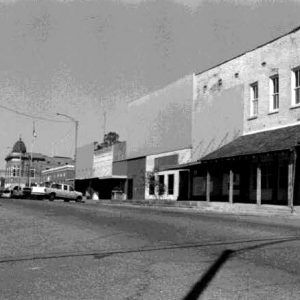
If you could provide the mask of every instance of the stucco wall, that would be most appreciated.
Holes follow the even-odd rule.
[[[122,160],[124,161],[117,161],[113,162],[112,169],[112,174],[118,176],[127,176],[127,160]]]
[[[94,147],[94,143],[90,143],[81,147],[77,148],[76,172],[76,179],[84,179],[93,177],[93,161]]]
[[[132,180],[132,199],[144,199],[145,193],[145,171],[146,161],[145,157],[139,157],[141,158],[131,159],[127,161],[127,175],[129,180]]]
[[[191,161],[191,155],[192,151],[189,147],[188,149],[184,149],[173,151],[146,156],[146,174],[149,172],[153,172],[155,167],[155,159],[169,156],[178,155],[178,164],[182,164],[187,163]],[[174,174],[174,195],[167,195],[165,192],[164,195],[160,198],[165,199],[175,200],[178,198],[179,190],[179,171],[167,171],[163,172],[156,173],[158,174]],[[157,197],[154,195],[150,195],[149,192],[149,185],[150,184],[146,183],[145,190],[145,198],[148,199],[154,199]],[[166,182],[165,183],[168,187],[167,176],[164,176],[166,177]],[[147,179],[147,174],[146,177]]]
[[[192,82],[192,76],[188,76],[175,82],[156,92],[129,103],[128,108],[128,123],[127,154],[128,158],[132,158],[141,156],[170,151],[177,149],[188,148],[191,144],[191,120],[192,98],[193,91]]]
[[[146,172],[150,172],[154,171],[155,163],[155,158],[169,156],[177,154],[178,156],[178,164],[182,164],[187,163],[191,161],[191,154],[192,150],[189,148],[185,149],[183,149],[167,152],[151,155],[147,156],[146,159]]]
[[[228,143],[243,133],[243,112],[244,86],[241,80],[239,72],[243,65],[243,60],[232,61],[203,73],[195,76],[194,81],[194,91],[192,127],[192,143],[193,147],[192,154],[192,158],[194,161],[199,159],[205,155]]]
[[[126,159],[126,142],[124,141],[125,142],[120,142],[113,145],[113,162],[118,161]]]

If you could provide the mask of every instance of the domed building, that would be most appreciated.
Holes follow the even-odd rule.
[[[66,165],[74,165],[74,161],[71,157],[66,157],[56,156],[52,157],[38,153],[28,153],[25,144],[21,138],[12,146],[12,151],[6,156],[5,185],[17,184],[24,185],[28,185],[32,182],[42,182],[42,171],[61,166]]]

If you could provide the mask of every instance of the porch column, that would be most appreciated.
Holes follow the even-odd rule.
[[[229,175],[229,203],[231,203],[232,205],[233,201],[233,178],[234,174],[232,170],[230,170]]]
[[[288,167],[288,205],[291,209],[293,212],[294,200],[294,192],[295,178],[295,174],[296,156],[296,150],[292,150],[294,151],[291,154],[291,155]]]
[[[257,205],[261,205],[261,167],[259,164],[257,167],[257,176],[256,193],[256,199]]]
[[[206,183],[206,201],[209,202],[210,200],[210,174],[211,173],[207,172]]]

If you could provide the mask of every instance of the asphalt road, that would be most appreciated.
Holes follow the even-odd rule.
[[[275,217],[244,217],[215,214],[204,214],[199,212],[133,207],[111,206],[95,204],[2,199],[0,203],[0,299],[171,299],[260,299],[300,299],[300,220]]]

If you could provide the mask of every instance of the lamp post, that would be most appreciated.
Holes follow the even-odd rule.
[[[75,188],[76,172],[76,168],[77,152],[77,147],[78,133],[79,121],[68,115],[61,113],[55,113],[59,116],[62,116],[74,122],[75,126],[75,142],[74,159],[74,190]]]

